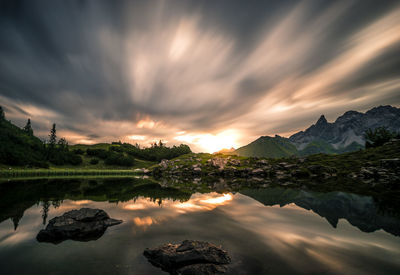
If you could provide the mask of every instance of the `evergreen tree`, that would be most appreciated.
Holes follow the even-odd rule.
[[[366,141],[365,147],[368,148],[381,146],[385,143],[396,137],[396,133],[392,132],[388,130],[384,127],[378,127],[373,130],[369,129],[365,132],[364,137]]]
[[[54,148],[56,144],[56,125],[57,124],[53,123],[52,129],[51,129],[49,137],[49,144],[51,148]]]
[[[31,121],[29,118],[25,127],[23,129],[28,135],[33,136],[33,130],[31,126]]]
[[[57,142],[59,150],[64,151],[68,151],[68,143],[66,139],[65,138],[61,138],[58,142],[58,144]]]
[[[0,107],[0,120],[5,120],[5,114],[3,109],[1,105]]]

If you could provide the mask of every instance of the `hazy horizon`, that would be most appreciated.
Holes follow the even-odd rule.
[[[30,117],[36,135],[42,138],[47,136],[52,123],[57,123],[58,137],[65,137],[70,144],[120,141],[145,145],[161,139],[169,145],[186,143],[195,151],[213,152],[225,148],[237,148],[265,135],[289,136],[314,124],[323,113],[330,123],[348,110],[363,112],[381,105],[400,106],[400,4],[396,1],[261,1],[257,2],[225,1],[1,1],[0,9],[0,104],[5,110],[7,119],[22,127]]]

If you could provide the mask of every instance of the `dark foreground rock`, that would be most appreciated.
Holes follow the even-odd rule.
[[[224,274],[227,270],[227,266],[225,266],[231,262],[231,260],[226,251],[225,251],[211,243],[199,241],[186,240],[179,244],[165,244],[156,248],[152,249],[147,248],[144,252],[144,256],[149,260],[149,262],[158,267],[171,274],[183,274],[187,275],[192,274]]]
[[[86,241],[95,240],[101,237],[108,227],[122,223],[122,220],[111,219],[106,212],[100,209],[83,208],[78,210],[73,210],[65,213],[61,216],[51,219],[45,229],[40,231],[36,237],[39,242],[48,242],[56,244],[68,239],[79,241]]]

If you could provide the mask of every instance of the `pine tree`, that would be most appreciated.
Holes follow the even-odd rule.
[[[49,139],[49,144],[51,148],[54,148],[56,144],[56,124],[54,123],[50,132]]]
[[[31,122],[29,118],[25,127],[23,129],[28,135],[33,136],[33,130],[31,126]]]
[[[5,116],[4,111],[1,105],[0,108],[0,120],[5,120]]]

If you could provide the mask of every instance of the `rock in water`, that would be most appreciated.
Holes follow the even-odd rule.
[[[154,265],[172,274],[221,274],[225,273],[227,270],[227,266],[225,266],[231,262],[231,260],[226,251],[225,251],[211,243],[199,241],[186,240],[179,244],[165,244],[159,247],[152,249],[147,248],[144,252],[144,256]]]
[[[36,238],[39,242],[48,242],[56,244],[68,239],[79,241],[86,241],[95,240],[101,237],[104,233],[107,227],[122,223],[122,220],[111,219],[106,212],[100,209],[83,208],[78,210],[73,210],[65,213],[61,216],[51,219],[45,229],[39,232]]]

